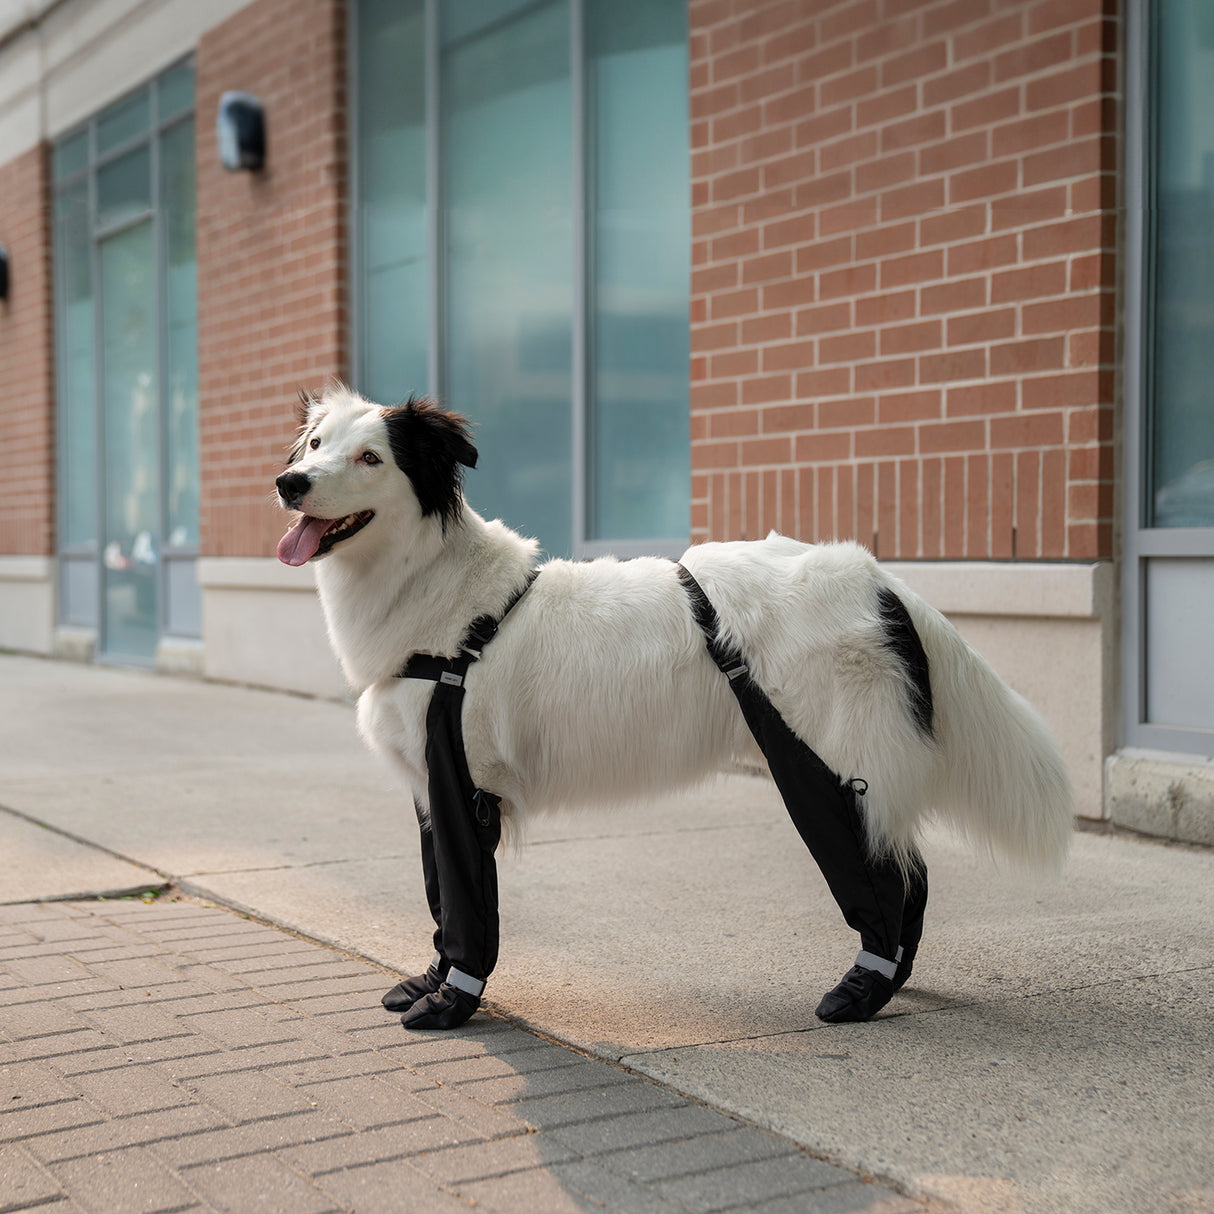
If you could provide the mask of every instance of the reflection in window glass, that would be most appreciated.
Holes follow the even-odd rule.
[[[1158,24],[1156,30],[1154,203],[1155,263],[1153,380],[1151,397],[1152,513],[1149,524],[1158,527],[1214,526],[1214,67],[1214,6],[1207,4],[1160,3],[1153,6]]]
[[[690,470],[689,433],[689,194],[686,10],[682,0],[590,0],[587,4],[587,66],[593,166],[588,193],[592,215],[591,407],[588,509],[589,538],[673,538],[687,535]]]
[[[167,71],[157,82],[157,97],[158,121],[162,123],[176,114],[192,108],[194,103],[194,66],[192,62],[187,61]]]
[[[55,227],[57,267],[56,304],[58,339],[58,360],[60,500],[59,519],[61,545],[68,548],[97,543],[97,513],[96,418],[92,279],[87,180],[59,192],[55,204]]]
[[[562,556],[571,552],[571,431],[573,270],[572,150],[568,4],[559,2],[533,6],[445,47],[443,62],[443,143],[446,255],[445,395],[449,403],[477,423],[477,441],[489,455],[468,479],[468,496],[475,508],[540,538],[548,552]]]
[[[170,128],[162,137],[160,152],[161,189],[160,204],[164,219],[164,300],[166,469],[164,475],[168,529],[165,542],[172,547],[197,546],[199,535],[197,344],[197,283],[195,249],[194,124],[186,120]]]
[[[445,403],[471,417],[485,458],[467,480],[468,498],[477,509],[537,536],[550,554],[578,552],[587,541],[685,541],[689,527],[689,335],[690,221],[685,0],[473,0],[424,6],[421,0],[358,0],[358,197],[359,387],[378,400],[392,401],[427,382],[432,365]],[[585,214],[572,211],[577,193],[585,194]],[[438,29],[426,28],[425,10],[437,19]]]
[[[73,136],[62,139],[55,144],[53,155],[53,176],[58,180],[84,168],[88,161],[88,132],[86,128]]]
[[[151,205],[150,150],[144,145],[98,169],[97,186],[98,225],[108,226],[136,216],[146,211]]]
[[[159,422],[155,375],[155,260],[152,222],[145,221],[103,241],[100,246],[105,492],[105,540],[102,556],[105,606],[103,648],[110,655],[139,659],[153,658],[158,634],[157,577],[160,543]]]
[[[147,133],[149,127],[150,109],[148,92],[146,88],[104,110],[96,119],[97,141],[97,152],[102,154],[134,137]]]
[[[358,93],[360,117],[357,161],[359,176],[360,291],[359,333],[362,350],[362,392],[379,402],[392,403],[428,389],[429,294],[430,288],[426,170],[425,55],[425,7],[423,1],[371,0],[360,7]]]

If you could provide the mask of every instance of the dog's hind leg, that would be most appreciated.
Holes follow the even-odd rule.
[[[922,934],[928,895],[928,882],[926,864],[917,848],[912,851],[907,872],[907,891],[903,909],[897,969],[893,980],[894,992],[899,991],[909,978],[913,968],[913,963]]]
[[[859,933],[862,947],[854,966],[816,1008],[817,1017],[830,1022],[866,1020],[882,1008],[909,976],[912,959],[921,934],[927,890],[926,869],[917,851],[904,867],[891,855],[873,854],[857,798],[867,790],[862,780],[843,781],[788,725],[753,679],[741,654],[719,640],[719,621],[714,607],[692,575],[680,564],[679,577],[687,591],[693,615],[704,636],[710,656],[725,676],[755,740],[764,755],[793,823],[819,866],[847,924]],[[923,711],[930,723],[930,688]],[[922,677],[926,681],[926,658],[922,659]],[[914,635],[908,618],[905,627]]]
[[[907,979],[922,930],[927,889],[926,870],[920,857],[906,874],[891,856],[873,855],[859,805],[859,781],[844,782],[794,734],[764,698],[746,712],[765,753],[771,773],[796,828],[819,867],[848,925],[860,935],[861,950],[853,967],[836,987],[825,995],[815,1012],[820,1019],[832,1022],[867,1020],[883,1007]]]

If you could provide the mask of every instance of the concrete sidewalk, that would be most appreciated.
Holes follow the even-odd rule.
[[[326,1039],[324,1057],[363,1062],[284,1086],[335,1082],[454,1089],[515,1126],[477,1141],[489,1159],[499,1138],[557,1154],[515,1155],[495,1172],[440,1187],[496,1209],[836,1209],[911,1208],[895,1193],[825,1166],[862,1173],[913,1197],[968,1211],[1214,1211],[1214,854],[1082,833],[1061,884],[1037,887],[976,859],[945,836],[927,840],[932,889],[924,947],[910,984],[872,1024],[823,1027],[812,1008],[850,963],[856,947],[768,782],[743,775],[655,804],[535,822],[522,855],[502,858],[503,950],[488,1002],[515,1025],[483,1015],[451,1038],[408,1035],[377,1006],[386,970],[414,972],[429,959],[429,935],[411,807],[356,739],[351,709],[340,704],[93,667],[0,657],[0,899],[4,924],[105,982],[87,960],[28,927],[40,915],[78,932],[133,933],[161,966],[225,975],[262,1018],[285,1017],[294,1041],[330,998],[344,1045]],[[166,882],[339,948],[340,958],[288,938],[333,974],[292,1001],[171,942],[172,962],[143,917],[200,914],[259,933],[266,929],[197,905],[118,903],[29,906],[32,900],[141,888]],[[626,1153],[647,1139],[629,1138],[611,1165],[612,1091],[626,1089],[669,1103],[625,1115],[692,1118],[733,1114],[784,1139],[730,1121],[688,1134],[660,1131],[681,1146],[635,1169]],[[514,1107],[541,1096],[522,1056],[538,1049],[546,1084],[563,1072],[609,1077],[553,1094],[595,1110],[576,1145],[559,1144]],[[0,1010],[47,1004],[90,1023],[60,1030],[98,1032],[87,1002],[101,987],[56,995],[53,980],[32,985],[8,960]],[[335,1190],[276,1146],[256,1147],[329,1203],[300,1208],[412,1209],[409,1184],[389,1184],[387,1202]],[[35,1186],[69,1171],[23,1147],[4,1150],[0,1210],[16,1208],[7,1177],[19,1158]],[[175,1027],[156,1048],[228,1049],[158,1004]],[[82,1107],[108,1125],[105,1102],[62,1075],[65,1091],[44,1108]],[[485,1057],[467,1084],[502,1082],[473,1093],[428,1066],[437,1049],[441,1064]],[[228,1203],[214,1190],[189,1188],[198,1207],[272,1209]],[[398,1147],[391,1157],[416,1184],[422,1152]],[[332,1108],[344,1128],[323,1141],[380,1132]],[[598,1063],[544,1044],[520,1024],[605,1061]],[[0,1018],[0,1050],[23,1042]],[[197,1108],[244,1126],[204,1097]],[[170,1167],[161,1148],[128,1143]],[[258,1062],[232,1073],[261,1082]],[[437,1108],[400,1124],[444,1118]],[[162,1056],[147,1064],[173,1082]]]

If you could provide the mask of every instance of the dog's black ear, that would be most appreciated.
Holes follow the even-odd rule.
[[[470,438],[470,424],[462,416],[442,409],[429,399],[411,396],[402,406],[382,410],[394,459],[398,466],[410,479],[424,515],[437,514],[444,526],[458,520],[462,501],[462,467],[475,467],[478,453]]]

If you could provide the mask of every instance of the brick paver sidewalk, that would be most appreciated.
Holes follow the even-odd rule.
[[[378,1004],[390,981],[376,966],[215,908],[188,902],[117,901],[0,906],[0,1213],[27,1208],[121,1212],[224,1210],[302,1214],[329,1210],[466,1212],[471,1206],[501,1212],[762,1210],[768,1214],[860,1211],[908,1214],[920,1205],[814,1158],[784,1140],[731,1119],[617,1067],[587,1058],[484,1013],[455,1033],[409,1033]]]

